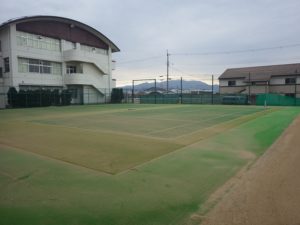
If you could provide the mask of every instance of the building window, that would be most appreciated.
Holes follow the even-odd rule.
[[[295,93],[286,93],[285,96],[291,97],[295,97]]]
[[[77,73],[76,72],[76,66],[67,66],[67,72],[66,70],[67,74]]]
[[[296,78],[286,78],[285,80],[285,84],[296,84]]]
[[[4,77],[3,76],[2,66],[1,68],[0,66],[0,78]]]
[[[61,75],[62,73],[62,68],[61,63],[53,62],[44,60],[32,59],[22,58],[18,58],[18,68],[19,72],[24,73],[35,73],[48,74]]]
[[[29,59],[28,62],[28,72],[33,73],[39,73],[40,71],[40,67],[39,60],[33,59]]]
[[[236,81],[234,80],[230,80],[232,81],[228,81],[228,86],[236,86]]]
[[[4,58],[4,72],[10,72],[9,58],[7,57],[8,58]]]
[[[91,52],[99,54],[107,55],[108,53],[109,52],[105,49],[102,49],[89,46],[81,44],[80,47],[80,48],[82,51]]]
[[[0,53],[2,50],[1,39],[0,42]]]
[[[52,73],[51,71],[52,69],[51,62],[47,61],[40,61],[40,73],[52,74],[50,73]]]
[[[60,51],[61,49],[60,44],[60,40],[42,36],[28,33],[17,31],[17,45],[20,46],[32,47],[33,48],[48,50],[53,51]]]

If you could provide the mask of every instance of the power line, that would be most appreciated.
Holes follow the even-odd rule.
[[[184,75],[195,77],[199,78],[201,76],[210,76],[213,74],[191,74],[183,71],[179,69],[174,67],[173,65],[172,68],[172,69],[178,72],[179,72]],[[207,79],[206,78],[203,78],[203,79]],[[208,79],[209,79],[211,78],[207,78]]]
[[[187,77],[185,76],[191,77],[188,79],[199,80],[203,82],[207,83],[211,82],[212,78],[212,74],[192,74],[188,73],[176,68],[175,69],[173,65],[172,68],[172,69],[178,72],[180,72],[180,75],[172,75],[172,77],[179,78],[183,77],[181,76]],[[217,73],[217,77],[219,76]],[[214,75],[216,75],[215,73]],[[218,81],[217,82],[218,84]]]
[[[159,55],[161,56],[146,57],[148,58],[139,59],[124,61],[118,62],[118,64],[126,64],[130,63],[141,62],[153,60],[158,59],[163,57],[165,56]]]
[[[168,53],[169,56],[196,56],[219,55],[238,54],[246,53],[268,51],[281,49],[297,47],[300,47],[300,43],[295,43],[297,44],[293,44],[287,45],[277,46],[262,48],[244,49],[240,50],[226,51],[206,52],[192,53]],[[160,55],[156,55],[158,56],[153,56],[145,58],[129,60],[127,61],[121,61],[117,63],[120,65],[124,64],[137,63],[142,62],[155,60],[157,59],[161,59],[166,56]]]
[[[296,44],[287,45],[277,46],[262,48],[245,49],[241,50],[229,51],[211,52],[189,53],[174,53],[169,55],[178,56],[186,56],[203,55],[219,55],[234,54],[238,54],[252,52],[268,51],[273,50],[288,48],[299,47],[300,45],[300,43],[296,43]]]

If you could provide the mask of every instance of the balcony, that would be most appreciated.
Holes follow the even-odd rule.
[[[92,84],[90,80],[87,78],[86,74],[78,73],[73,73],[71,74],[65,74],[64,77],[65,84],[70,85],[74,84],[81,85],[90,85]]]
[[[109,74],[108,57],[107,55],[98,54],[93,52],[91,52],[83,51],[79,49],[73,49],[69,50],[63,51],[63,60],[66,62],[74,61],[85,62],[91,63],[98,67],[103,73],[108,74]]]
[[[103,75],[97,75],[78,73],[73,73],[71,74],[65,74],[64,77],[64,83],[67,85],[91,85],[97,88],[103,88],[107,87],[107,76]]]

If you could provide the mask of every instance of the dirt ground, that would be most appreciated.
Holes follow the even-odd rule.
[[[300,225],[300,117],[298,117],[285,131],[281,136],[270,148],[265,154],[261,157],[247,170],[241,172],[227,184],[227,190],[221,199],[217,204],[202,220],[201,225]],[[229,185],[234,182],[234,185]]]

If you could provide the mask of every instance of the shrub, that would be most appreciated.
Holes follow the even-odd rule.
[[[123,89],[121,88],[114,88],[112,89],[111,98],[111,103],[121,103],[124,98],[124,96]]]

